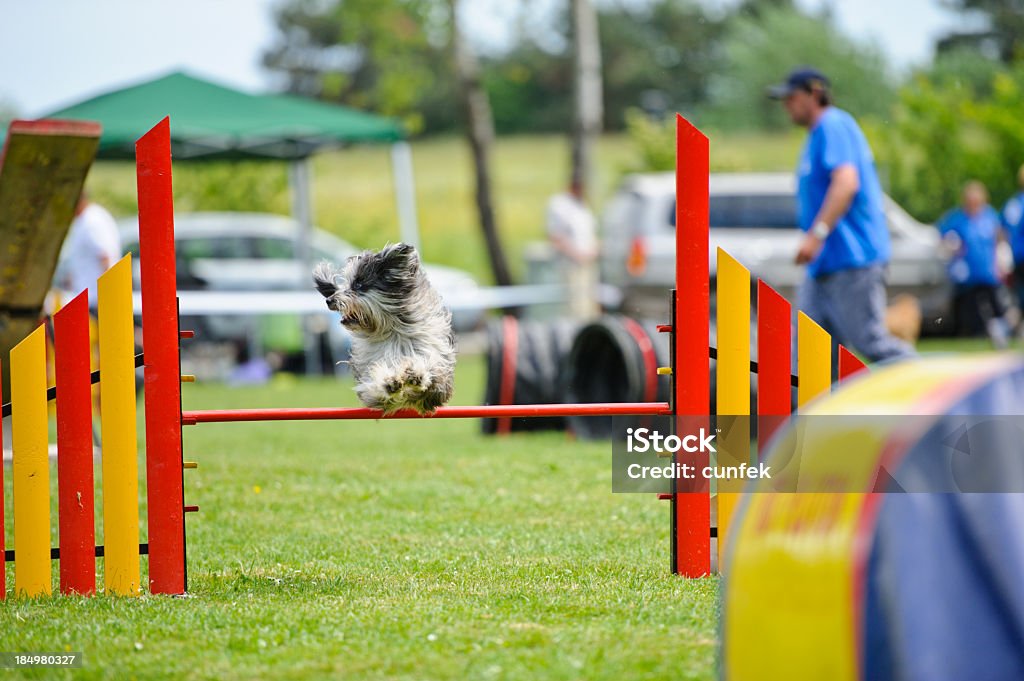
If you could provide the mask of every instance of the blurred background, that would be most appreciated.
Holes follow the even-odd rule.
[[[406,237],[399,215],[410,210],[422,254],[448,291],[555,282],[545,228],[547,202],[578,176],[601,227],[601,301],[606,309],[659,318],[668,281],[658,279],[657,229],[671,230],[668,207],[647,227],[621,206],[625,198],[666,201],[656,175],[674,167],[674,111],[686,115],[710,136],[713,173],[792,173],[804,135],[763,92],[796,64],[813,64],[831,77],[838,105],[856,115],[870,138],[895,220],[911,244],[909,278],[895,287],[922,301],[925,333],[942,333],[944,268],[931,223],[957,202],[961,186],[970,177],[985,182],[997,207],[1013,194],[1024,153],[1024,16],[1014,0],[817,1],[813,0],[518,0],[180,0],[172,4],[109,0],[86,4],[42,0],[10,7],[0,29],[0,120],[42,117],[92,97],[179,73],[250,93],[288,93],[375,114],[397,122],[410,145],[414,194],[402,202],[396,150],[388,144],[329,144],[312,157],[307,168],[309,224],[315,226],[311,256],[334,258]],[[273,262],[296,258],[295,244],[277,248],[272,237],[293,233],[295,224],[240,213],[296,215],[294,166],[288,162],[240,159],[175,162],[175,203],[186,268],[196,288],[280,290],[290,273],[273,274]],[[328,318],[298,326],[285,314],[269,312],[256,320],[197,320],[211,338],[229,339],[231,362],[277,350],[276,368],[310,363],[310,333],[320,334],[325,366],[344,353],[344,338],[327,338]],[[87,179],[89,195],[119,218],[124,250],[130,250],[136,205],[134,165],[126,160],[98,160]],[[487,299],[456,314],[460,331],[480,329],[490,309],[544,300],[535,289]],[[763,248],[740,259],[786,293],[795,284],[793,267],[774,270]],[[780,175],[753,175],[727,193],[792,193]],[[720,227],[767,228],[757,214]],[[631,294],[631,288],[656,290],[656,302]],[[260,281],[261,287],[230,270],[229,261]],[[464,348],[479,347],[468,334]]]

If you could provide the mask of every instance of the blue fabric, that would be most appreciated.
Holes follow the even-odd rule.
[[[1010,199],[1005,205],[1001,217],[1002,223],[1009,235],[1009,240],[1012,250],[1015,264],[1019,266],[1024,265],[1024,190]]]
[[[847,213],[842,217],[826,240],[818,257],[808,265],[808,274],[813,277],[876,263],[887,263],[890,256],[890,241],[883,208],[883,195],[875,167],[873,155],[861,130],[850,114],[834,107],[828,107],[806,139],[797,173],[798,183],[798,210],[799,226],[806,232],[812,227],[830,185],[832,172],[840,166],[851,165],[857,170],[860,186]]]
[[[964,679],[1024,679],[1024,526],[1024,495],[1017,493],[884,493],[878,514],[864,581],[862,678],[866,681],[960,681]],[[900,460],[892,476],[897,480],[923,479],[925,488],[944,489],[940,481],[956,474],[955,461],[951,464],[950,431],[962,434],[963,419],[940,419]],[[1024,370],[1017,370],[993,380],[949,409],[948,414],[1021,414],[1024,410]],[[1024,474],[1014,451],[1000,460],[1010,465],[989,471],[998,475],[1004,489],[1020,489],[1024,482]]]
[[[969,216],[960,208],[949,211],[942,217],[938,225],[940,233],[945,237],[953,232],[960,238],[960,246],[948,264],[949,277],[955,285],[961,288],[982,285],[995,286],[999,284],[996,262],[997,237],[1001,226],[999,215],[991,207],[987,206],[975,216]]]

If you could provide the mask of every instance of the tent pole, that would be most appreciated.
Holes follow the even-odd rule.
[[[392,169],[395,187],[395,196],[402,241],[420,250],[420,238],[417,220],[411,147],[407,141],[399,141],[391,145]]]
[[[312,224],[311,170],[309,157],[292,161],[289,167],[289,177],[292,194],[292,211],[299,228],[295,257],[300,264],[302,272],[312,272],[311,250]],[[320,367],[318,352],[319,345],[316,335],[310,328],[309,317],[305,316],[302,320],[306,374],[320,374]]]

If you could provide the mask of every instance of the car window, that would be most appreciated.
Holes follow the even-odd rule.
[[[788,194],[721,194],[711,196],[709,200],[709,224],[711,228],[793,229],[797,227],[797,208],[795,196]],[[673,201],[668,223],[674,228],[675,224],[675,204]]]
[[[181,257],[187,260],[200,259],[250,259],[255,257],[253,239],[249,237],[232,236],[228,237],[194,237],[178,239],[177,248]]]
[[[293,240],[285,238],[275,237],[259,237],[254,239],[256,257],[270,259],[293,259],[295,256],[295,245]]]

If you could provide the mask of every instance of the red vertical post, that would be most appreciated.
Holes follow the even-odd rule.
[[[840,344],[839,349],[839,368],[838,366],[839,381],[842,382],[862,371],[868,370],[866,365],[852,353]]]
[[[677,115],[676,198],[676,288],[674,329],[675,347],[675,392],[673,405],[679,431],[696,432],[701,427],[711,426],[707,417],[710,408],[709,319],[709,145],[707,137],[681,116]],[[710,500],[708,483],[699,474],[695,480],[677,482],[677,491],[672,500],[675,534],[673,572],[688,577],[699,577],[710,573]],[[696,466],[699,472],[707,463],[705,454],[679,452],[677,462]]]
[[[54,337],[57,437],[58,456],[59,542],[60,553],[59,566],[61,593],[89,595],[95,593],[95,542],[92,409],[88,293],[83,291],[53,316]]]
[[[501,369],[499,377],[499,404],[506,405],[514,404],[517,366],[519,325],[517,318],[510,315],[502,316],[502,346]],[[511,417],[501,417],[496,420],[496,433],[503,435],[511,433]]]
[[[788,301],[765,282],[758,280],[757,297],[757,352],[758,364],[757,397],[758,439],[758,458],[763,458],[764,445],[790,414],[792,405],[791,363],[792,342],[791,307]]]
[[[143,330],[148,518],[149,581],[151,593],[182,594],[186,589],[179,344],[169,118],[165,118],[136,142]]]

